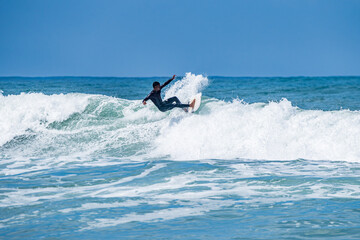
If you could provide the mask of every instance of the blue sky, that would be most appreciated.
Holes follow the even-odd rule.
[[[360,75],[360,0],[220,0],[216,1],[208,0],[75,0],[0,0],[0,76],[167,76],[173,74],[182,75],[186,72],[209,75],[236,76],[294,76],[305,75],[310,76],[323,75]]]

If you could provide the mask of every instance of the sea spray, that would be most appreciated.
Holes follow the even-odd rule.
[[[204,75],[197,75],[190,73],[186,73],[185,77],[171,85],[165,92],[165,99],[169,98],[173,96],[177,96],[178,97],[180,101],[184,102],[184,103],[189,101],[191,97],[202,91],[208,84],[208,78],[203,76]]]

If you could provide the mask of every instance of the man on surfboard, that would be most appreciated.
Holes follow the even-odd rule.
[[[179,99],[175,96],[165,100],[166,101],[162,101],[161,94],[161,89],[167,85],[173,80],[175,79],[175,75],[172,75],[174,76],[163,84],[161,86],[159,82],[153,82],[153,89],[149,94],[143,101],[143,104],[146,105],[146,101],[150,99],[160,111],[164,112],[172,109],[177,107],[178,108],[183,108],[186,112],[188,107],[194,108],[195,100],[194,100],[189,104],[182,104]]]

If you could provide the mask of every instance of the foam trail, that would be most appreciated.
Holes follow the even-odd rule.
[[[90,222],[88,223],[88,227],[82,228],[81,231],[96,228],[101,228],[115,226],[126,223],[135,221],[148,222],[161,221],[174,219],[182,217],[186,217],[200,215],[210,210],[204,207],[193,208],[187,207],[180,208],[164,209],[148,213],[142,214],[131,213],[119,218],[113,219],[109,219],[105,218],[101,219],[96,219],[96,221]],[[211,209],[211,210],[215,210],[217,208]]]

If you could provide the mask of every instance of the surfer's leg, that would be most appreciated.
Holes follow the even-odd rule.
[[[164,104],[159,107],[159,110],[164,112],[170,110],[174,108],[187,108],[191,106],[188,104],[173,104],[169,103],[171,104]]]
[[[175,96],[176,97],[172,97],[172,98],[176,103],[177,104],[181,104],[180,100]]]
[[[159,108],[160,111],[164,112],[170,110],[174,108],[186,108],[190,107],[190,104],[181,104],[181,103],[179,104],[165,103],[165,100],[164,102]]]
[[[175,96],[173,97],[172,97],[168,99],[163,102],[162,109],[164,109],[164,111],[170,110],[176,107],[179,108],[185,108],[190,107],[190,104],[182,104],[179,99]],[[172,103],[176,102],[175,103],[175,104]]]
[[[182,104],[179,99],[175,96],[175,97],[170,98],[172,99],[176,102],[175,106],[181,108],[186,108],[192,106],[189,104]]]
[[[168,99],[164,101],[163,102],[159,107],[159,110],[163,112],[173,109],[175,106],[176,105],[171,103],[173,102],[168,101],[171,99]]]
[[[167,104],[171,104],[175,102],[177,104],[181,104],[180,100],[176,97],[174,97],[176,96],[172,97],[168,99],[167,99],[162,103]]]
[[[181,104],[175,104],[172,106],[180,108],[185,108],[190,107],[190,104],[183,104],[179,103]]]
[[[164,101],[163,102],[163,103],[159,108],[160,111],[164,112],[170,110],[174,108],[182,108],[186,111],[188,110],[186,109],[190,107],[193,108],[195,103],[195,99],[189,104],[182,104],[178,98],[176,97],[172,97]],[[176,102],[175,103],[175,104],[172,103]]]

